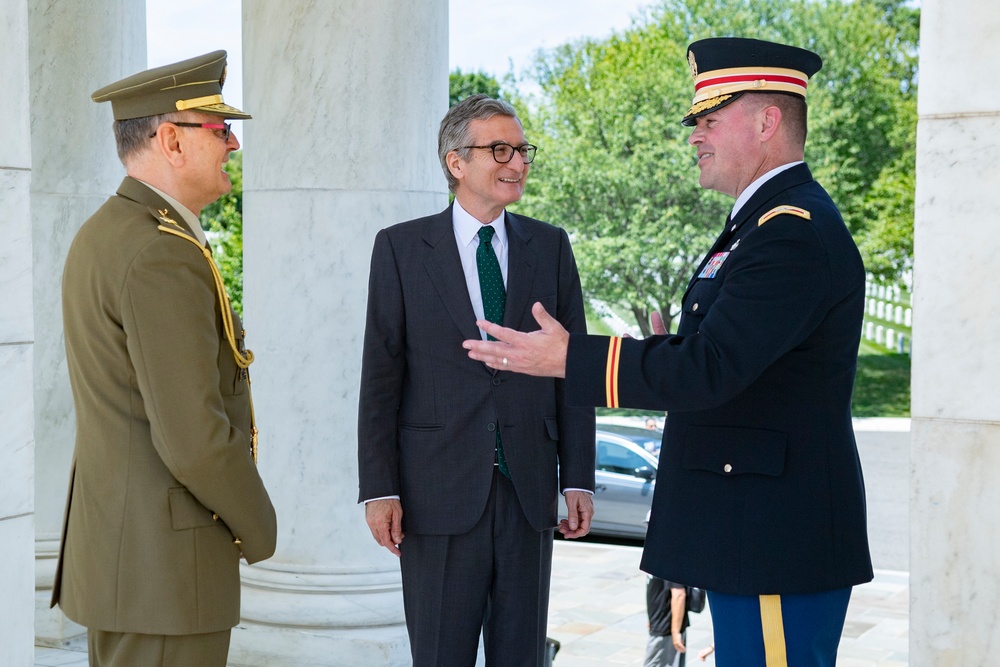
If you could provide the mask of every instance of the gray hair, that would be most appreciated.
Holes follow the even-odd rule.
[[[504,101],[492,98],[483,94],[476,94],[464,99],[450,108],[441,122],[438,139],[438,149],[439,159],[451,192],[455,192],[458,182],[451,173],[446,162],[447,155],[452,151],[457,151],[460,157],[465,160],[469,159],[470,150],[463,147],[468,145],[471,140],[469,133],[470,123],[475,120],[485,120],[498,115],[511,117],[520,122],[513,106]]]
[[[151,136],[161,124],[175,119],[175,114],[167,113],[130,119],[114,121],[113,128],[118,156],[122,163],[126,164],[129,159],[140,154],[148,149]]]

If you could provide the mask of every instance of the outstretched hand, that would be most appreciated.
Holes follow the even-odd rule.
[[[469,357],[497,370],[506,370],[536,376],[564,378],[569,334],[563,326],[547,312],[541,304],[536,302],[532,308],[532,313],[541,329],[527,333],[508,328],[483,320],[478,320],[476,324],[498,341],[466,340],[462,346],[469,351]]]

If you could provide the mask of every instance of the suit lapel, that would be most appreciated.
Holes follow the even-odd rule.
[[[727,221],[721,233],[717,238],[713,245],[703,258],[689,281],[688,285],[681,299],[681,305],[686,299],[688,294],[697,280],[697,277],[701,272],[708,260],[722,248],[730,237],[730,229],[732,225],[727,215]]]
[[[508,263],[507,292],[503,323],[505,327],[524,330],[522,325],[526,317],[530,317],[531,298],[531,288],[533,284],[537,257],[529,245],[531,236],[522,221],[507,211],[505,217],[508,245],[509,243]]]
[[[452,220],[452,209],[450,205],[444,212],[430,218],[423,236],[425,246],[424,265],[429,277],[451,317],[465,339],[480,339],[480,333],[475,324],[476,318],[468,291],[461,260],[458,251]]]

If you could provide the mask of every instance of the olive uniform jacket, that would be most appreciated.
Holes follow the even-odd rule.
[[[401,497],[404,530],[419,534],[462,534],[473,528],[485,510],[494,473],[497,424],[516,494],[528,522],[539,532],[556,526],[559,491],[568,488],[594,490],[595,468],[594,409],[566,407],[564,381],[495,370],[469,358],[462,341],[481,338],[458,251],[450,207],[438,214],[388,227],[377,234],[372,257],[362,369],[359,417],[359,502],[392,495]],[[503,325],[523,331],[538,330],[530,308],[538,300],[570,331],[585,332],[586,326],[580,280],[566,231],[540,221],[506,212],[505,221],[509,246],[507,294]]]
[[[850,412],[865,298],[865,270],[855,244],[832,200],[803,163],[771,177],[743,206],[707,254],[684,295],[678,333],[641,340],[572,336],[568,351],[567,385],[571,402],[669,411],[641,568],[657,577],[731,595],[805,594],[844,588],[871,580],[863,481]],[[677,548],[676,536],[683,536],[684,548]]]
[[[271,557],[276,541],[276,515],[251,455],[248,373],[237,366],[223,327],[215,281],[207,259],[192,242],[157,229],[160,224],[193,237],[180,215],[157,194],[137,180],[126,178],[117,192],[79,230],[68,253],[63,279],[63,311],[68,367],[75,404],[77,434],[61,545],[52,598],[74,622],[103,631],[173,635],[217,632],[239,623],[241,551],[249,563]],[[234,313],[236,338],[242,349],[242,328]]]

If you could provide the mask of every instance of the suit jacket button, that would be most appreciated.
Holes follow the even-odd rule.
[[[502,383],[501,382],[500,378],[496,377],[494,377],[492,381],[492,383],[494,386],[498,386]]]
[[[730,464],[726,464],[724,467],[724,472],[729,473],[731,473],[734,467]]]
[[[493,424],[492,422],[488,424],[488,431],[492,432],[496,430],[496,426],[494,422]]]
[[[699,305],[698,303],[694,303],[692,307],[692,311],[697,311],[699,307]]]

